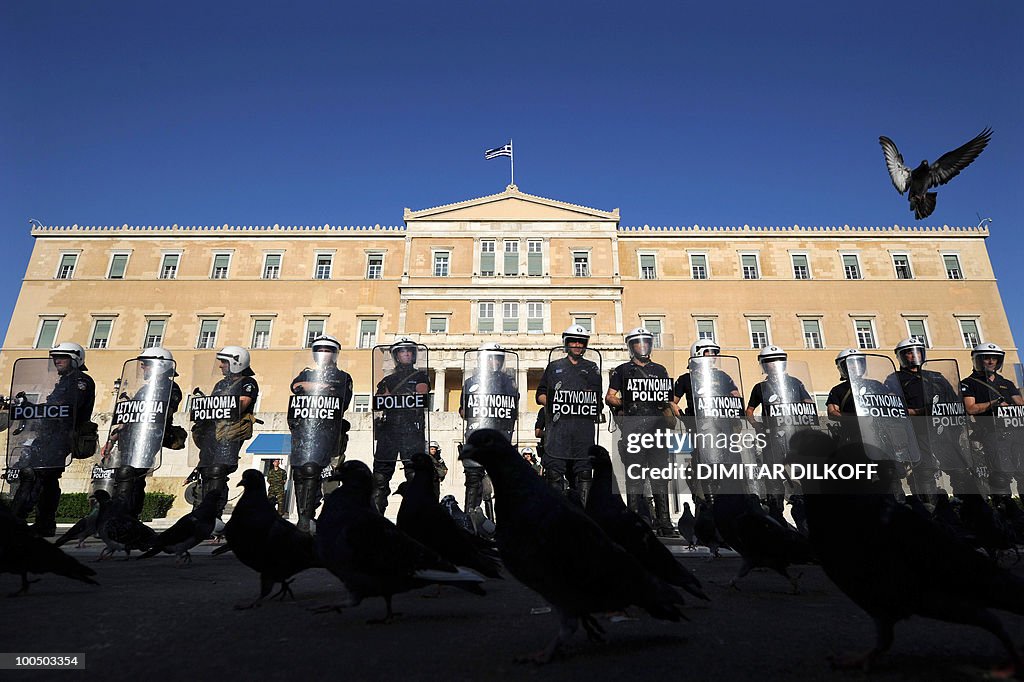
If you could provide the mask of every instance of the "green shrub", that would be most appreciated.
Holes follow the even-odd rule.
[[[67,523],[72,523],[77,521],[88,514],[90,510],[89,493],[62,493],[56,514],[58,522]],[[141,520],[146,522],[151,521],[155,518],[165,518],[175,500],[175,495],[164,493],[152,492],[146,494],[141,516]]]

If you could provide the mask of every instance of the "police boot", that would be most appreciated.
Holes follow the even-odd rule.
[[[562,474],[545,468],[544,472],[544,476],[550,486],[555,490],[563,494],[565,493],[565,483]]]
[[[112,497],[123,501],[125,509],[131,510],[136,507],[135,495],[135,475],[134,470],[130,467],[125,466],[117,468],[114,473],[114,487]]]
[[[465,511],[468,513],[475,509],[480,508],[483,498],[483,477],[484,473],[482,468],[474,467],[465,468],[466,493],[465,494]]]
[[[576,489],[579,495],[582,508],[586,508],[587,499],[592,482],[592,472],[590,469],[586,469],[576,474]]]
[[[227,481],[227,467],[222,465],[214,465],[205,468],[202,472],[202,496],[200,502],[208,495],[216,495],[220,497],[217,507],[217,516],[220,517],[223,511],[226,506],[228,494]]]
[[[657,527],[656,533],[658,537],[671,538],[679,538],[680,534],[671,521],[669,510],[669,501],[667,493],[661,493],[653,495],[655,511],[655,520]]]
[[[295,469],[295,488],[296,504],[298,513],[297,528],[303,532],[310,533],[310,522],[315,518],[315,512],[320,500],[319,479],[320,467],[310,464]]]
[[[384,475],[379,473],[373,473],[374,484],[373,501],[375,506],[380,513],[384,514],[388,504],[388,498],[391,492],[389,485],[390,477]]]
[[[60,490],[58,478],[58,474],[48,472],[43,479],[39,495],[36,519],[31,528],[42,537],[55,537],[56,525],[55,520],[60,498]]]
[[[640,508],[644,503],[644,499],[642,493],[626,493],[626,504],[628,509],[639,515],[644,515]]]

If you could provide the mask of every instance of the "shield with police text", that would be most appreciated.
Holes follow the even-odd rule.
[[[908,415],[905,396],[899,381],[894,380],[895,366],[889,357],[871,354],[859,354],[847,357],[846,365],[851,387],[851,395],[856,411],[856,426],[860,441],[866,446],[866,453],[870,459],[906,463],[917,462],[920,457],[916,438]]]
[[[927,446],[943,471],[975,471],[976,465],[971,450],[968,435],[968,420],[960,389],[960,376],[957,361],[952,359],[935,359],[924,362],[920,370],[925,406],[923,415],[910,418],[923,427],[914,429],[927,433]]]
[[[695,357],[689,360],[689,369],[694,412],[693,429],[691,434],[692,446],[699,454],[700,463],[707,465],[735,465],[753,462],[754,456],[753,442],[744,443],[744,404],[741,374],[738,357],[719,355]],[[720,478],[717,468],[709,475],[713,478]],[[733,478],[727,474],[723,474],[727,478]]]
[[[244,377],[230,375],[217,359],[214,352],[197,354],[193,359],[192,392],[187,398],[186,409],[192,422],[191,437],[193,448],[189,448],[189,462],[191,466],[220,464],[235,465],[239,448],[235,443],[222,437],[218,439],[218,430],[222,433],[229,425],[238,423],[243,413],[240,396],[236,389]]]
[[[20,470],[28,468],[38,469],[63,468],[70,462],[75,421],[75,405],[65,403],[61,397],[69,394],[59,385],[69,380],[59,374],[50,358],[22,358],[15,361],[12,374],[10,416],[5,477],[11,484],[18,478]]]
[[[567,353],[564,347],[560,346],[549,351],[549,362],[542,379],[542,386],[546,401],[545,452],[547,457],[557,457],[563,459],[587,459],[589,447],[596,443],[602,408],[602,394],[601,353],[595,349],[586,348]]]
[[[474,431],[481,429],[493,429],[499,431],[514,445],[518,443],[517,431],[519,407],[518,364],[518,353],[505,349],[468,350],[464,355],[464,379],[460,408],[464,421],[464,438],[468,438]]]
[[[761,421],[767,441],[762,451],[766,464],[786,464],[792,438],[800,431],[819,428],[819,417],[813,395],[809,368],[806,362],[783,359],[762,364],[763,378],[760,385]]]
[[[173,360],[151,359],[125,361],[122,370],[117,397],[113,411],[110,431],[102,452],[101,464],[103,468],[133,467],[139,469],[157,469],[160,465],[164,433],[169,417],[170,402],[174,383],[175,365]]]
[[[992,398],[998,401],[998,405],[993,407],[994,437],[999,457],[989,459],[994,466],[1003,467],[1005,471],[1017,473],[1024,469],[1024,405],[1016,404],[1016,398],[1000,395],[998,391],[992,390]],[[1004,376],[1016,378],[1014,384],[1020,392],[1024,373],[1019,363],[1007,367]]]
[[[311,463],[326,469],[339,454],[342,446],[344,414],[351,400],[351,376],[339,367],[339,361],[331,353],[319,354],[311,362],[308,350],[300,359],[301,365],[290,386],[292,394],[288,402],[287,422],[291,433],[291,452],[288,465],[296,467]]]
[[[409,341],[399,341],[393,344],[374,346],[372,364],[374,391],[371,401],[375,445],[374,456],[376,460],[391,461],[398,459],[406,461],[416,454],[426,452],[429,439],[429,419],[431,402],[428,347]]]

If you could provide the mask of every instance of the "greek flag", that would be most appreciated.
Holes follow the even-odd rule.
[[[485,160],[488,160],[504,156],[511,157],[513,156],[511,143],[507,144],[497,148],[491,149],[485,151]]]

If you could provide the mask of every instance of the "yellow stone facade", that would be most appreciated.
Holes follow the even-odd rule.
[[[353,375],[360,404],[372,389],[370,345],[406,336],[429,347],[436,396],[432,427],[451,464],[461,428],[457,413],[464,352],[492,340],[519,353],[519,376],[528,412],[520,421],[523,442],[533,442],[533,389],[562,330],[577,321],[593,325],[592,345],[604,354],[605,373],[626,358],[621,335],[639,325],[660,325],[663,349],[654,356],[676,374],[683,370],[687,349],[701,330],[712,332],[725,353],[740,356],[746,392],[758,378],[755,342],[769,341],[810,365],[815,393],[822,397],[837,380],[833,359],[842,348],[858,346],[857,324],[887,356],[897,342],[924,326],[932,358],[955,357],[965,374],[971,363],[964,335],[972,332],[1007,349],[1007,363],[1019,362],[984,242],[989,232],[984,227],[632,227],[620,225],[619,214],[526,194],[511,186],[499,194],[405,214],[398,226],[38,227],[32,231],[35,244],[0,358],[0,382],[8,386],[16,358],[44,356],[49,336],[86,345],[89,370],[97,385],[97,414],[104,434],[121,365],[146,345],[147,332],[162,329],[162,344],[175,354],[184,391],[192,389],[193,367],[209,368],[216,347],[249,346],[262,393],[258,407],[266,432],[288,432],[282,417],[290,382],[306,356],[306,336],[320,324],[343,343],[341,364]],[[365,460],[371,456],[370,418],[356,414],[350,453]],[[165,452],[165,466],[157,474],[173,490],[188,471],[184,455]],[[214,350],[197,350],[204,324],[215,329]],[[442,490],[461,496],[459,477],[452,476]],[[804,334],[816,321],[821,349]]]

